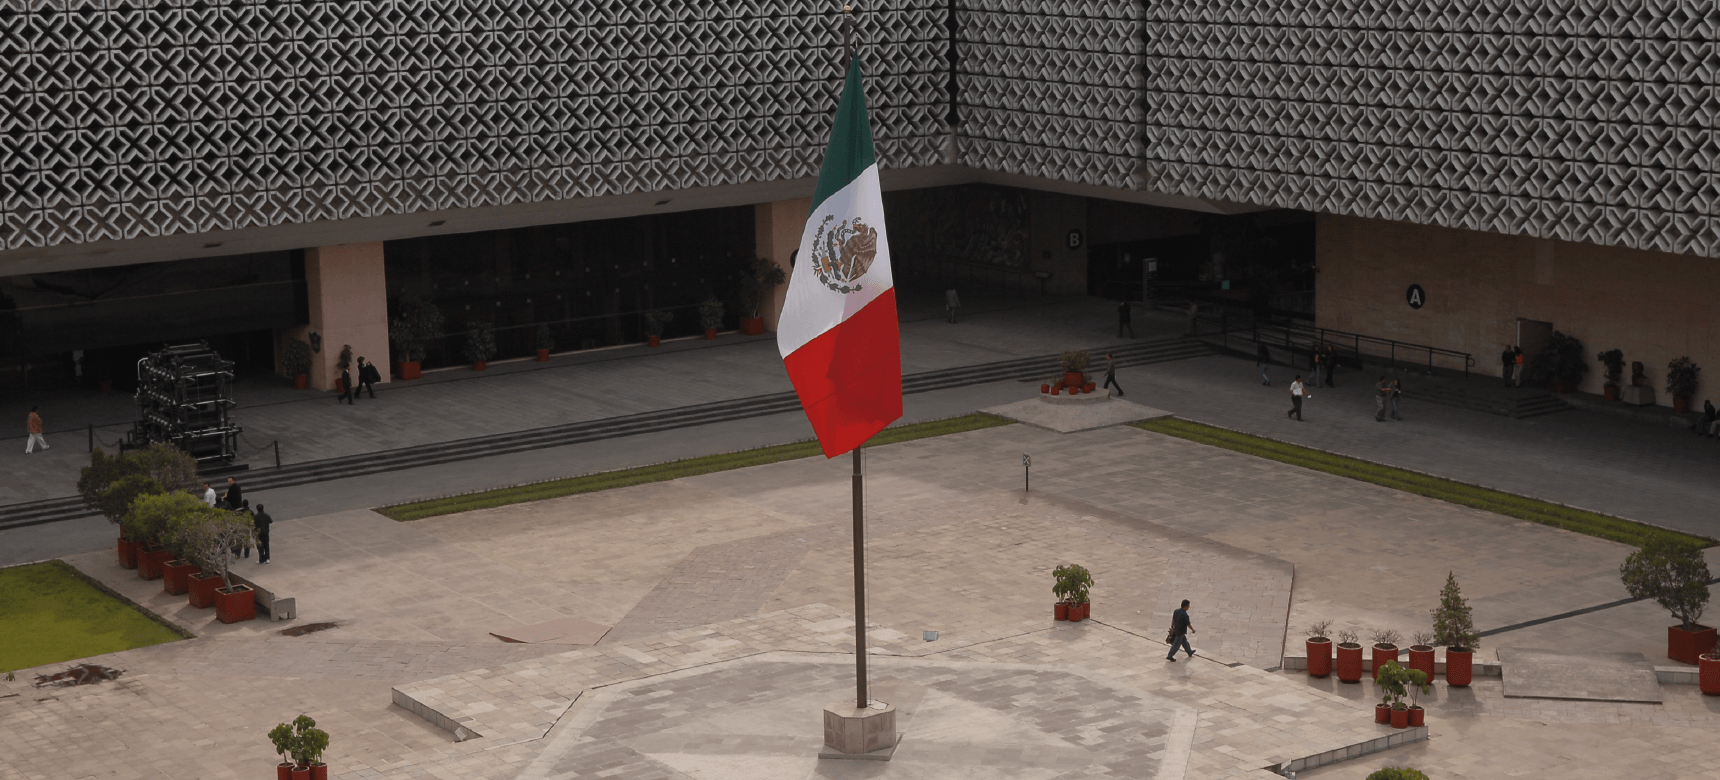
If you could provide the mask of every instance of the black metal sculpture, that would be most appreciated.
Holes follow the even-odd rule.
[[[236,440],[241,430],[228,416],[236,404],[231,395],[235,363],[224,359],[205,342],[169,346],[138,361],[137,401],[141,415],[128,436],[127,447],[144,447],[156,442],[171,442],[197,460],[201,472],[230,465],[236,456]]]

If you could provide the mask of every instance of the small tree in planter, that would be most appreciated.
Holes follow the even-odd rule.
[[[1067,388],[1080,388],[1085,381],[1084,372],[1090,363],[1091,357],[1085,350],[1071,350],[1063,353],[1059,359],[1060,365],[1064,373],[1063,383]]]
[[[389,321],[389,336],[395,347],[395,356],[402,379],[415,379],[421,377],[421,362],[426,356],[425,343],[441,336],[445,320],[439,309],[433,304],[421,298],[406,298],[401,301],[398,315]]]
[[[1347,683],[1359,683],[1363,672],[1362,651],[1356,631],[1349,629],[1342,629],[1337,632],[1338,643],[1336,647],[1336,656],[1335,669],[1340,681]]]
[[[1307,671],[1312,677],[1324,678],[1332,672],[1332,641],[1330,637],[1331,621],[1324,620],[1313,623],[1306,631],[1307,638],[1306,643]]]
[[[1700,656],[1715,651],[1716,629],[1698,624],[1711,595],[1707,584],[1710,574],[1699,543],[1685,541],[1667,534],[1653,534],[1645,541],[1641,549],[1630,554],[1620,568],[1621,578],[1633,598],[1652,598],[1681,623],[1668,629],[1668,657],[1692,665],[1698,664]]]
[[[1425,677],[1430,680],[1434,678],[1436,671],[1435,652],[1434,645],[1436,640],[1433,632],[1419,631],[1414,633],[1412,640],[1413,644],[1408,648],[1409,654],[1409,661],[1408,668],[1418,670],[1424,673]]]
[[[220,514],[226,514],[226,510],[208,506],[199,498],[184,491],[140,497],[134,505],[133,514],[143,522],[160,527],[159,538],[165,549],[166,561],[163,565],[163,592],[172,595],[183,595],[188,592],[190,577],[202,571],[196,562],[199,552],[196,548],[197,534],[204,524]]]
[[[219,587],[215,592],[215,604],[219,618],[226,624],[251,619],[255,617],[255,595],[251,588],[245,585],[234,586],[231,581],[230,567],[237,550],[254,545],[254,523],[249,513],[217,510],[214,514],[206,515],[188,531],[187,541],[204,573],[200,578],[212,573],[219,575]]]
[[[310,767],[312,780],[327,780],[327,767],[322,761],[322,757],[329,744],[329,736],[325,731],[315,728],[316,722],[307,715],[302,715],[294,720],[295,742],[296,751],[294,757],[300,767]]]
[[[724,306],[721,300],[711,297],[700,303],[698,310],[701,326],[704,330],[706,339],[715,339],[716,331],[721,328],[725,313]]]
[[[308,385],[308,376],[312,362],[312,352],[308,343],[301,339],[289,339],[286,344],[282,356],[282,367],[286,374],[294,380],[295,388],[304,390]]]
[[[169,518],[161,513],[146,511],[152,504],[148,499],[161,497],[163,493],[161,486],[149,477],[141,474],[126,477],[113,484],[103,496],[104,512],[113,511],[122,513],[121,524],[125,534],[140,546],[136,553],[138,576],[146,580],[154,580],[162,576],[163,566],[172,554],[161,544],[169,526]],[[193,498],[187,494],[179,494],[187,498]]]
[[[1473,652],[1479,646],[1480,636],[1473,624],[1472,611],[1462,594],[1453,572],[1448,572],[1448,580],[1442,590],[1440,605],[1432,612],[1435,643],[1447,647],[1447,681],[1449,685],[1462,687],[1471,684],[1473,671]]]
[[[268,733],[268,737],[273,747],[282,760],[277,766],[277,780],[290,780],[290,773],[295,765],[296,753],[298,749],[297,736],[291,725],[281,722]]]
[[[555,348],[555,342],[552,330],[548,323],[540,323],[535,330],[534,339],[534,347],[537,353],[537,361],[547,361],[549,352]]]
[[[1090,572],[1080,565],[1067,564],[1056,567],[1053,571],[1054,580],[1053,593],[1064,603],[1068,605],[1068,619],[1072,621],[1080,621],[1085,619],[1090,606],[1089,595],[1093,582]]]
[[[787,279],[786,273],[772,260],[753,256],[745,261],[740,270],[735,292],[742,318],[741,329],[744,334],[757,335],[763,332],[763,321],[760,313],[764,302],[769,299],[775,289]]]
[[[1605,401],[1618,401],[1619,383],[1622,378],[1625,366],[1625,362],[1622,350],[1614,349],[1596,354],[1597,359],[1604,367],[1604,385]]]
[[[1421,710],[1413,701],[1407,705],[1403,699],[1413,691],[1426,693],[1431,690],[1425,674],[1419,670],[1404,668],[1395,661],[1389,661],[1378,670],[1377,686],[1382,695],[1382,704],[1376,710],[1376,720],[1380,719],[1380,708],[1385,708],[1388,722],[1395,728],[1403,728],[1413,725],[1423,725],[1412,721],[1412,710],[1418,714]]]
[[[1378,679],[1378,674],[1383,664],[1389,661],[1395,662],[1399,655],[1397,643],[1402,638],[1398,631],[1390,629],[1376,629],[1369,632],[1372,649],[1373,672],[1375,679]]]
[[[664,331],[675,319],[674,311],[648,311],[643,316],[643,326],[650,346],[655,347],[660,344],[660,339]]]
[[[178,447],[164,442],[156,442],[146,449],[128,454],[140,464],[141,468],[167,492],[187,491],[202,484],[198,473],[196,460]]]
[[[1696,392],[1699,386],[1698,376],[1700,368],[1687,357],[1680,357],[1668,363],[1666,392],[1674,399],[1674,412],[1681,413],[1688,411],[1689,400]]]
[[[492,324],[487,322],[475,322],[468,325],[463,353],[466,358],[473,366],[474,370],[482,370],[487,367],[487,360],[495,354],[496,350]]]
[[[1533,374],[1529,379],[1532,383],[1549,385],[1554,392],[1571,392],[1579,385],[1588,368],[1585,349],[1579,339],[1555,330],[1532,364]]]

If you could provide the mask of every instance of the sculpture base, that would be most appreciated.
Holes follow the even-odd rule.
[[[828,705],[824,709],[824,749],[819,753],[820,758],[875,760],[889,760],[901,736],[895,729],[896,711],[893,705],[886,704],[883,709],[857,708],[849,700]]]
[[[1628,386],[1619,388],[1620,400],[1626,404],[1642,406],[1649,406],[1655,403],[1654,388],[1647,386]]]

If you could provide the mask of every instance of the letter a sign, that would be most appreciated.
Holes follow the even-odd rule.
[[[1418,284],[1411,284],[1406,293],[1406,298],[1409,305],[1414,309],[1418,309],[1422,308],[1426,300],[1426,294],[1424,288]]]

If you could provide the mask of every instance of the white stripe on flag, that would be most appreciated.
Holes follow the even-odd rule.
[[[877,167],[874,163],[845,187],[830,196],[810,215],[804,231],[777,332],[780,354],[785,357],[842,322],[894,285]],[[877,232],[877,254],[866,273],[849,285],[858,283],[860,290],[848,293],[833,290],[822,283],[813,269],[815,258],[822,254],[813,244],[820,225],[834,226],[860,218]]]

